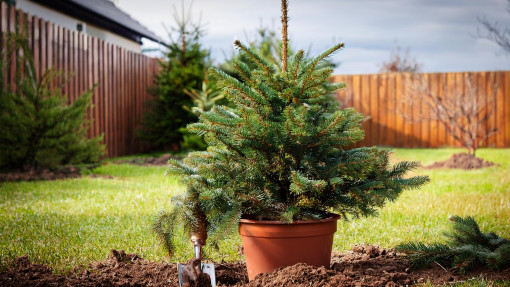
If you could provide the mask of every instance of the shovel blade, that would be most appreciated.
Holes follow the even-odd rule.
[[[210,263],[201,263],[202,271],[204,273],[208,274],[211,280],[211,286],[214,287],[216,286],[216,280],[214,264]]]
[[[192,282],[196,282],[198,278],[195,274],[199,274],[200,270],[193,270],[194,266],[191,264],[184,264],[178,263],[178,271],[179,287],[190,287]],[[209,275],[211,282],[211,286],[216,287],[216,280],[214,264],[210,263],[201,263],[201,267],[202,273],[205,273]]]

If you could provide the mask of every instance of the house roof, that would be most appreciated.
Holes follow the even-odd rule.
[[[166,45],[165,41],[152,32],[135,20],[130,16],[115,6],[111,1],[105,0],[29,0],[61,12],[78,19],[88,22],[135,41],[141,44],[141,37]]]

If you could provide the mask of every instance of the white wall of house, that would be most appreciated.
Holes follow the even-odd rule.
[[[82,33],[92,36],[135,52],[141,53],[141,45],[136,42],[118,35],[102,28],[69,16],[60,12],[27,0],[16,0],[16,8],[30,14],[46,20],[73,31],[78,31],[78,25],[82,24]]]

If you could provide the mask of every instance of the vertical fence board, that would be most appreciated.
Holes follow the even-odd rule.
[[[431,134],[430,127],[430,121],[425,120],[421,119],[420,124],[421,134],[418,135],[418,139],[419,147],[427,147],[430,141],[430,132]],[[420,108],[420,113],[421,115],[428,114],[428,110],[426,104],[422,102],[419,108]],[[431,75],[429,74],[423,74],[424,79],[426,83],[430,85],[430,79]]]
[[[361,99],[360,101],[361,93],[361,76],[357,75],[353,75],[352,78],[352,90],[351,88],[352,96],[352,107],[358,111],[359,112],[361,112]],[[355,143],[354,146],[359,147],[359,144]]]
[[[480,72],[475,74],[471,73],[467,74],[470,76],[474,76],[476,75],[474,82],[477,86],[478,87],[477,92],[477,100],[479,100],[482,104],[487,105],[488,103],[488,95],[486,94],[485,93],[487,89],[487,76],[486,72]],[[489,120],[485,120],[487,121],[482,122],[482,125],[480,129],[482,133],[486,133],[488,131],[489,125]],[[478,119],[480,119],[484,116],[483,115],[479,115]],[[489,140],[486,140],[485,144],[489,144]],[[467,87],[464,89],[467,90]]]
[[[405,111],[405,106],[403,101],[404,99],[404,92],[402,84],[402,74],[396,74],[395,77],[395,101],[397,108],[397,114],[395,120],[396,120],[395,131],[397,135],[395,145],[398,147],[405,146],[404,119],[400,113]]]
[[[360,112],[365,116],[365,120],[362,125],[366,135],[364,140],[360,144],[367,145],[371,145],[371,140],[373,137],[372,123],[373,119],[371,118],[370,111],[370,98],[371,100],[370,93],[370,77],[367,75],[361,75],[361,99],[364,99],[360,103]]]
[[[378,78],[378,100],[377,108],[378,112],[378,117],[380,118],[378,131],[379,133],[378,140],[375,142],[388,142],[388,109],[389,109],[387,88],[388,76],[387,74],[381,74]]]
[[[42,66],[41,68],[42,61],[41,56],[41,30],[39,26],[40,23],[38,17],[34,16],[31,20],[31,25],[29,26],[32,44],[31,42],[31,48],[33,56],[34,65],[36,76],[36,80],[40,78]]]
[[[495,80],[495,76],[496,78],[495,72],[488,72],[487,75],[486,88],[485,93],[487,100],[487,105],[490,107],[486,110],[489,113],[488,117],[488,128],[490,132],[497,127],[497,93],[494,86]],[[497,138],[495,133],[488,138],[486,146],[491,147],[497,147]]]
[[[504,107],[504,109],[505,121],[504,119],[505,127],[501,129],[504,130],[505,138],[505,147],[510,147],[510,71],[505,71],[504,74],[504,80],[502,84],[501,83],[502,88],[504,91],[504,98],[505,102],[504,105],[501,105],[497,108],[501,108]]]
[[[380,119],[379,114],[379,107],[378,102],[379,100],[378,91],[379,93],[378,84],[379,75],[373,77],[369,77],[367,91],[369,92],[370,96],[369,100],[370,104],[369,109],[371,131],[370,140],[370,145],[373,145],[379,142],[380,128],[380,123],[375,119]]]
[[[7,60],[11,62],[10,63],[9,79],[8,82],[13,88],[14,90],[16,87],[15,83],[16,67],[16,52],[12,51],[10,56],[12,56]],[[15,7],[9,6],[8,23],[8,30],[11,34],[16,32],[16,12],[14,8]],[[13,44],[11,40],[7,45],[13,46]]]
[[[409,116],[409,119],[405,119],[404,122],[405,146],[410,147],[414,147],[414,129],[415,124],[414,122],[415,118],[413,113],[414,109],[414,105],[411,103],[406,101],[404,107],[404,113]],[[405,98],[408,92],[410,79],[409,75],[403,73],[402,78],[403,78],[402,85],[403,94],[401,95]]]
[[[437,147],[439,146],[438,139],[438,133],[439,135],[438,128],[438,122],[435,120],[430,122],[429,129],[429,133],[430,131],[428,146],[431,147]],[[432,92],[437,94],[439,91],[439,83],[438,83],[440,79],[438,74],[434,73],[429,75],[429,83]],[[425,112],[429,115],[432,111],[427,107],[426,109],[425,107]]]
[[[497,139],[497,147],[500,148],[505,147],[505,133],[504,129],[505,123],[505,118],[504,110],[505,98],[504,88],[501,87],[504,86],[504,74],[500,72],[496,73],[494,85],[496,92],[497,105],[496,106],[495,115],[497,118],[497,123],[498,131],[496,135]],[[500,108],[501,105],[504,108]]]
[[[397,109],[396,102],[395,79],[395,74],[389,74],[387,78],[387,88],[388,106],[386,111],[387,113],[387,130],[386,128],[387,144],[389,146],[395,146],[396,144],[396,107]]]

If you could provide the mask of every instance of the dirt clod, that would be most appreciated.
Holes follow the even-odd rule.
[[[225,263],[219,263],[215,264],[218,286],[368,286],[403,286],[429,282],[435,284],[444,284],[459,281],[482,275],[489,280],[510,280],[510,267],[496,271],[485,269],[477,269],[465,274],[459,274],[449,269],[444,269],[435,263],[425,269],[415,270],[409,268],[409,264],[398,254],[392,249],[384,249],[376,246],[366,245],[355,245],[351,251],[332,255],[331,268],[309,266],[301,263],[291,266],[280,268],[271,273],[258,275],[253,281],[248,282],[245,262]],[[39,264],[31,263],[26,256],[18,258],[10,269],[0,272],[0,286],[158,286],[179,286],[177,264],[147,261],[135,254],[127,254],[123,251],[112,250],[107,260],[92,263],[86,267],[79,267],[65,275],[59,275],[52,272],[51,268]],[[198,282],[205,285],[209,282]]]
[[[450,158],[445,161],[438,162],[434,162],[434,163],[425,167],[425,168],[430,169],[443,168],[460,169],[464,169],[468,170],[473,169],[478,169],[488,167],[495,165],[494,163],[476,157],[465,153],[455,153]]]

